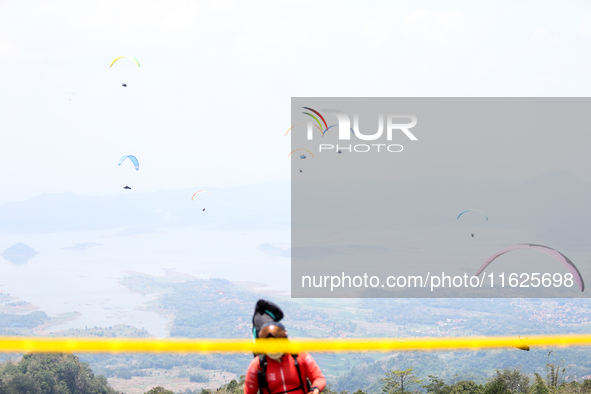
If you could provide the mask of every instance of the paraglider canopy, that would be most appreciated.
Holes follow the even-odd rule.
[[[488,222],[488,217],[485,212],[479,209],[469,209],[460,213],[457,218],[458,220],[464,213],[471,212],[477,212],[483,215],[486,219]]]
[[[313,157],[314,157],[313,153],[310,151],[306,149],[300,148],[301,149],[296,149],[289,153],[288,156],[288,157],[292,155],[291,154],[297,151],[298,151],[302,150],[307,152]]]
[[[496,259],[506,253],[520,249],[532,249],[548,255],[552,257],[563,265],[573,276],[574,280],[578,285],[582,293],[585,287],[583,279],[578,269],[573,262],[560,252],[546,246],[534,244],[516,244],[508,247],[497,252],[488,258],[481,266],[475,276],[477,276],[490,264]]]
[[[116,62],[121,59],[126,58],[132,59],[137,65],[139,68],[140,66],[139,62],[135,57],[129,56],[122,56],[115,58],[110,65],[109,68],[111,68],[115,63]]]
[[[333,127],[338,126],[338,124],[334,124],[336,125],[332,125],[327,128],[323,133],[323,135],[329,130]]]
[[[129,159],[133,164],[137,172],[139,169],[139,162],[135,156],[131,155],[127,155],[122,157],[121,157],[119,162],[118,165],[119,166],[127,159]]]
[[[285,132],[284,136],[288,136],[287,135],[291,129],[292,130],[295,127],[302,124],[307,123],[305,122],[301,122],[303,123],[299,123],[292,126]],[[322,128],[315,124],[314,127],[318,129],[322,134],[323,137],[324,135],[323,131],[322,133]],[[331,127],[333,127],[332,125]]]
[[[192,197],[192,199],[193,201],[195,197],[199,194],[203,193],[207,193],[211,195],[212,197],[213,195],[209,191],[203,190],[199,190],[201,191],[197,191]]]

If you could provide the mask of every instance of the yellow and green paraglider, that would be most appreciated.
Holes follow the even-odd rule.
[[[122,59],[130,59],[139,67],[140,67],[140,63],[139,62],[135,57],[129,56],[122,56],[115,58],[111,63],[109,67],[110,68],[118,61]],[[123,82],[121,86],[123,87],[127,87],[128,86],[127,83]]]
[[[122,56],[115,58],[111,63],[109,67],[110,68],[119,60],[121,59],[128,58],[132,60],[136,63],[138,67],[140,67],[140,63],[139,62],[135,57],[129,56]]]

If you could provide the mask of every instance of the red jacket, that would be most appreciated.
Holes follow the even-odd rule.
[[[270,392],[270,394],[277,394],[296,389],[301,385],[297,372],[292,355],[284,354],[281,359],[281,362],[274,360],[267,356],[267,369],[266,378]],[[304,386],[304,390],[295,390],[290,392],[290,394],[307,394],[306,382],[306,378],[310,379],[312,387],[317,387],[321,392],[325,387],[326,381],[319,367],[312,357],[306,352],[302,352],[297,356]],[[245,380],[245,394],[257,394],[259,389],[258,376],[258,372],[261,370],[258,356],[253,359],[248,368]],[[266,388],[262,394],[268,394]]]

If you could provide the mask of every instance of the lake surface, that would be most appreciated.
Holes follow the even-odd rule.
[[[134,271],[162,277],[170,269],[200,278],[223,278],[232,281],[250,281],[263,283],[276,290],[290,291],[290,258],[266,254],[258,248],[262,243],[290,244],[290,229],[267,231],[213,231],[198,229],[175,229],[157,230],[127,229],[103,231],[26,235],[3,235],[0,249],[22,241],[40,253],[24,264],[15,264],[0,258],[0,290],[37,306],[49,315],[70,312],[80,312],[78,319],[62,324],[49,327],[49,331],[99,326],[106,327],[124,323],[139,328],[144,328],[157,337],[162,338],[168,336],[167,319],[155,313],[138,310],[146,302],[154,299],[157,295],[142,295],[131,292],[119,283],[120,279],[127,275],[126,271]],[[62,249],[85,243],[101,244],[81,250]]]
[[[266,284],[272,290],[291,291],[291,258],[273,255],[273,247],[258,248],[263,244],[271,244],[281,248],[291,243],[291,228],[260,231],[216,231],[191,228],[173,229],[126,229],[89,232],[74,232],[30,235],[3,235],[0,244],[2,250],[20,241],[40,252],[25,264],[15,264],[0,258],[0,290],[38,306],[49,315],[78,311],[80,317],[70,322],[49,327],[51,331],[99,326],[106,327],[124,323],[147,331],[159,338],[168,336],[168,320],[157,313],[140,310],[145,303],[156,298],[157,294],[141,295],[130,291],[118,282],[131,271],[163,277],[170,270],[200,278],[222,278],[232,281],[250,281]],[[427,262],[437,262],[442,272],[456,267],[472,275],[491,254],[511,244],[536,241],[540,238],[531,230],[488,227],[425,226],[421,227],[395,229],[384,235],[385,239],[377,241],[395,252],[391,261],[392,274],[401,269],[411,269]],[[504,256],[494,263],[494,272],[520,272],[528,263],[556,272],[567,272],[556,260],[539,252],[518,251]],[[549,239],[547,245],[556,247],[568,256],[586,276],[591,270],[589,259],[589,248],[574,248]],[[339,233],[334,233],[316,241],[320,245],[338,244]],[[359,254],[359,265],[372,255]],[[358,242],[374,241],[361,234]],[[87,244],[88,248],[70,249],[77,244]],[[339,301],[325,299],[324,302]]]

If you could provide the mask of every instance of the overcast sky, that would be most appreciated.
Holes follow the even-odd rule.
[[[142,192],[289,181],[289,138],[282,135],[290,125],[290,97],[295,96],[390,96],[589,96],[591,60],[591,3],[580,1],[499,1],[486,3],[470,1],[372,1],[120,1],[1,1],[0,9],[0,202],[26,199],[43,193],[70,192],[91,195],[121,194],[125,183]],[[118,158],[129,153],[139,157],[141,170],[117,166]],[[135,56],[142,65],[138,68],[126,58],[109,68],[112,59],[125,55]]]

